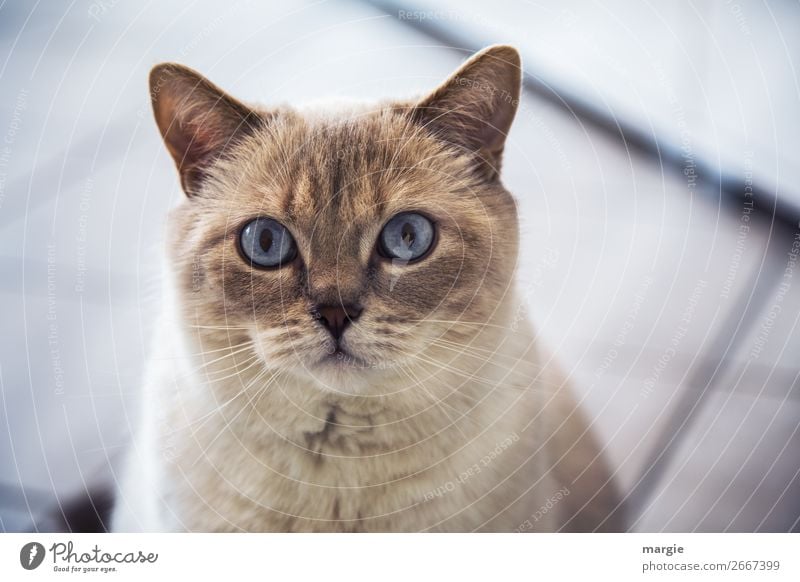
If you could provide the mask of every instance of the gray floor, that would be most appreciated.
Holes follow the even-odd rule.
[[[4,5],[0,11],[0,129],[8,149],[0,149],[0,286],[3,332],[0,338],[0,531],[24,530],[52,497],[65,499],[96,482],[108,482],[130,435],[129,411],[137,390],[158,303],[160,234],[167,209],[181,197],[173,168],[151,119],[145,75],[156,61],[177,60],[195,67],[238,96],[267,103],[344,96],[363,98],[413,94],[434,87],[464,57],[362,2],[286,2],[233,2],[217,13],[218,3],[128,3]],[[627,151],[619,142],[534,96],[525,97],[508,145],[504,181],[518,197],[523,224],[520,288],[538,329],[564,365],[607,447],[625,491],[637,491],[633,530],[753,531],[797,529],[800,512],[800,401],[798,373],[800,299],[796,276],[787,289],[778,287],[795,233],[777,230],[765,216],[742,235],[742,210],[721,204],[718,192],[691,191],[684,176]],[[664,442],[676,434],[683,435],[655,482],[645,488],[635,486]],[[700,393],[704,395],[686,430],[678,430],[687,412],[680,407]]]

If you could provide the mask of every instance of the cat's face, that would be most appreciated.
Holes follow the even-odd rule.
[[[497,46],[474,57],[431,96],[417,103],[391,103],[330,113],[251,109],[232,99],[192,71],[171,64],[155,68],[151,78],[156,119],[178,165],[188,199],[172,212],[169,244],[185,318],[205,344],[247,346],[265,367],[310,375],[333,390],[374,391],[376,374],[401,373],[436,356],[436,352],[466,341],[477,331],[475,324],[494,318],[511,283],[517,252],[517,222],[514,202],[497,179],[500,157],[519,94],[519,62],[515,50]]]

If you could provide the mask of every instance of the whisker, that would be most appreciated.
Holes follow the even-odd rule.
[[[502,367],[510,373],[520,375],[525,379],[533,381],[539,381],[539,373],[535,376],[531,376],[527,374],[522,370],[517,367],[523,364],[526,369],[533,368],[533,370],[540,373],[546,366],[526,360],[524,356],[530,351],[530,346],[523,355],[519,357],[506,354],[500,351],[501,342],[496,351],[488,350],[481,348],[460,344],[439,338],[431,340],[431,344],[446,349],[480,360],[488,364]],[[471,352],[470,350],[479,350],[490,354],[487,356]],[[496,360],[505,358],[510,361],[506,363]]]
[[[207,413],[183,426],[175,430],[184,430],[193,426],[199,422],[203,422],[198,429],[204,425],[206,420],[221,410],[226,407],[240,396],[246,391],[247,387],[245,387],[223,403]],[[194,430],[191,434],[194,435],[198,430]],[[249,369],[250,366],[244,370]],[[230,376],[237,375],[238,373]]]
[[[459,320],[447,320],[429,319],[425,318],[423,319],[409,319],[405,321],[416,323],[437,323],[453,325],[458,325],[484,327],[502,330],[517,334],[534,337],[534,335],[523,330],[517,329],[507,325],[503,325],[486,322],[474,322]]]
[[[185,326],[192,329],[202,329],[221,330],[225,331],[230,330],[236,330],[251,331],[253,327],[241,326],[220,326],[198,325],[193,325],[189,324]]]
[[[256,344],[253,340],[247,340],[247,341],[236,344],[210,350],[204,350],[198,353],[192,354],[192,357],[199,357],[213,353],[217,353],[245,346],[251,346]]]
[[[283,372],[279,370],[269,378],[265,385],[260,388],[257,397],[250,407],[250,410],[247,417],[244,422],[246,428],[249,427],[250,419],[252,415],[257,409],[260,402],[267,393],[268,389],[275,383],[276,383],[281,376]],[[264,420],[260,414],[258,415]]]
[[[230,378],[243,374],[245,372],[261,362],[260,358],[256,355],[254,355],[249,358],[233,366],[217,372],[220,373],[230,370],[235,370],[231,373],[219,378],[213,378],[211,373],[205,373],[204,377],[208,380],[200,384],[200,386],[207,386],[215,383],[219,383]],[[242,365],[247,365],[242,369],[238,369]]]
[[[201,357],[207,354],[217,353],[228,350],[234,350],[224,356],[211,361],[205,362],[194,367],[188,372],[187,376],[199,372],[204,368],[225,358],[237,355],[247,350],[241,350],[237,348],[246,348],[254,346],[254,342],[242,342],[242,343],[217,349],[199,352],[188,357],[195,358]],[[160,361],[179,361],[187,359],[187,355],[176,355],[167,357],[160,357],[154,356],[154,358]],[[234,368],[240,364],[237,363],[232,366],[219,371],[226,371]]]
[[[436,368],[453,374],[460,377],[476,381],[491,386],[497,384],[489,379],[483,378],[475,374],[470,375],[466,374],[461,370],[455,368],[446,363],[430,359],[419,354],[409,353],[405,353],[406,357],[411,357]]]
[[[401,365],[400,368],[415,384],[413,385],[420,387],[425,394],[429,396],[434,405],[438,407],[450,421],[450,425],[457,429],[463,438],[468,441],[469,439],[457,424],[458,420],[467,419],[473,421],[478,426],[477,422],[466,415],[473,409],[468,410],[465,414],[434,395],[426,389],[424,384],[411,369]],[[455,421],[446,411],[445,407],[449,408],[459,416]]]
[[[237,349],[233,349],[233,345],[231,348],[232,351],[229,353],[207,362],[205,362],[198,367],[192,372],[196,372],[206,367],[224,359],[241,353],[251,349],[252,343],[249,344],[237,344]]]
[[[201,448],[201,452],[192,464],[192,466],[196,465],[207,453],[216,441],[247,408],[256,396],[260,394],[260,391],[256,391],[233,417],[226,421],[223,427],[217,433],[211,441],[207,444],[205,448]],[[269,371],[265,368],[249,382],[242,391],[242,394],[251,387]],[[268,382],[267,386],[278,373],[276,370]]]
[[[523,357],[531,350],[526,350],[525,354],[519,357],[504,353],[500,351],[494,351],[486,349],[441,339],[433,339],[430,343],[432,345],[453,351],[478,359],[483,359],[484,362],[500,364],[492,360],[505,358],[515,364],[524,363],[528,366],[532,366],[542,370],[543,367],[528,361]],[[483,351],[486,355],[479,353]]]
[[[460,419],[465,419],[481,432],[486,429],[485,425],[477,420],[472,414],[479,406],[484,407],[499,408],[498,415],[506,414],[513,405],[505,408],[496,405],[490,395],[501,388],[499,385],[493,386],[491,390],[485,393],[479,398],[471,395],[460,389],[466,386],[465,382],[452,390],[445,398],[457,397],[467,400],[471,405],[469,409],[464,412],[460,412],[456,407],[451,406],[443,399],[438,400],[448,406],[458,414]],[[428,394],[432,397],[434,395]]]
[[[517,370],[510,370],[507,375],[513,373],[523,376],[523,380],[535,381],[535,384],[529,384],[525,386],[520,386],[509,383],[508,378],[498,379],[491,379],[480,376],[476,373],[468,374],[444,362],[429,359],[419,354],[407,353],[405,355],[416,359],[452,374],[466,379],[475,381],[481,384],[505,390],[523,391],[528,390],[541,390],[543,386],[557,387],[557,384],[549,384],[540,380],[535,377],[528,376]]]

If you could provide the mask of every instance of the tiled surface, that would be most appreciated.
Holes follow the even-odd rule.
[[[157,305],[160,234],[166,210],[180,196],[173,170],[150,118],[146,87],[148,67],[161,60],[178,60],[194,66],[239,96],[267,103],[335,96],[373,97],[411,94],[434,86],[461,61],[458,52],[435,46],[431,39],[357,1],[318,4],[235,2],[222,14],[211,1],[191,5],[117,3],[93,19],[85,5],[71,8],[57,27],[63,7],[38,6],[16,41],[30,8],[19,3],[0,9],[0,45],[10,58],[0,65],[0,133],[18,119],[0,202],[0,295],[3,307],[0,351],[3,385],[0,442],[0,482],[68,495],[96,478],[105,480],[129,433],[127,414],[136,392]],[[688,190],[686,180],[643,159],[549,104],[525,98],[508,145],[504,179],[518,197],[523,225],[520,291],[544,342],[557,353],[608,447],[624,488],[631,488],[645,468],[657,438],[674,429],[674,406],[688,389],[697,369],[724,358],[726,365],[635,526],[643,530],[786,530],[798,515],[798,390],[797,279],[781,300],[784,309],[773,324],[757,359],[750,353],[775,297],[756,295],[750,306],[755,321],[727,353],[717,338],[743,317],[740,298],[747,296],[772,262],[786,260],[766,227],[753,228],[740,242],[740,213],[721,207],[715,193]],[[13,511],[11,493],[0,498],[2,528],[24,527],[24,512]],[[658,364],[672,347],[667,365]]]

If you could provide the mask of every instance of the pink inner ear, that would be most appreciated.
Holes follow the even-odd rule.
[[[214,140],[221,138],[216,115],[224,115],[224,111],[214,112],[214,102],[209,103],[210,109],[206,111],[202,104],[201,98],[206,96],[197,91],[197,100],[194,93],[190,94],[188,98],[181,99],[182,94],[174,95],[164,94],[161,98],[162,103],[159,108],[165,118],[160,124],[166,131],[165,139],[168,147],[179,167],[191,167],[200,162],[215,149]]]
[[[510,105],[502,102],[503,98],[501,95],[498,100],[494,103],[494,111],[483,127],[482,140],[489,151],[495,153],[502,150],[507,136],[506,132],[512,124],[516,109]]]
[[[157,123],[170,153],[179,169],[182,183],[187,194],[196,191],[214,157],[220,154],[236,135],[254,129],[259,114],[230,96],[196,72],[177,64],[166,63],[155,67],[151,73],[151,96]]]
[[[512,124],[517,108],[521,82],[518,59],[515,51],[495,51],[479,55],[462,67],[431,95],[421,102],[417,118],[431,125],[450,139],[474,151],[489,155],[495,165],[499,165],[499,158],[504,146],[507,132]]]
[[[177,116],[171,121],[166,138],[167,145],[181,170],[191,168],[203,163],[208,156],[216,149],[212,143],[219,132],[207,124],[207,116],[203,116],[199,119],[187,120]]]
[[[203,126],[201,120],[200,123],[194,122],[188,124],[183,132],[183,136],[186,141],[184,150],[185,154],[185,164],[192,165],[202,162],[213,150],[212,141],[215,132],[209,128]]]
[[[182,187],[188,193],[195,190],[204,175],[203,169],[213,151],[211,140],[215,132],[195,122],[187,122],[178,117],[171,120],[165,137],[165,141],[179,169]]]

